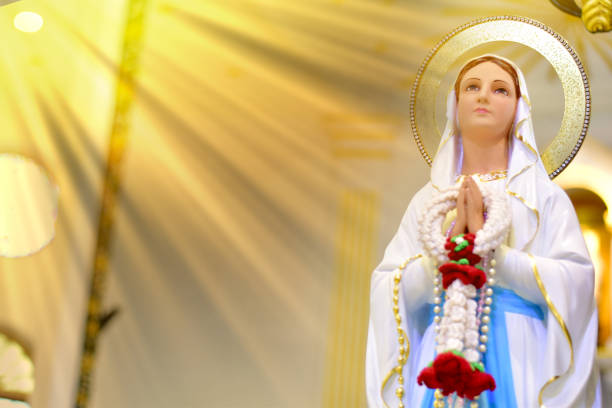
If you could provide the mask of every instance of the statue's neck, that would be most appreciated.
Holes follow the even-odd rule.
[[[463,158],[461,174],[471,174],[478,173],[483,174],[495,171],[506,170],[508,166],[508,143],[505,137],[499,138],[498,141],[486,144],[481,142],[474,138],[466,137],[462,137],[463,149]]]

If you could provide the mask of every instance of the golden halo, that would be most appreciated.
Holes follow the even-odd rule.
[[[420,134],[439,136],[433,109],[417,109],[417,99],[422,106],[435,107],[436,96],[442,77],[463,53],[479,45],[490,42],[507,41],[523,44],[533,49],[545,57],[557,73],[563,88],[565,105],[563,118],[559,132],[541,155],[544,166],[550,178],[554,178],[564,170],[575,156],[584,141],[590,120],[590,91],[587,76],[578,55],[561,35],[542,23],[526,17],[514,16],[494,16],[474,20],[456,28],[445,36],[429,53],[420,66],[410,95],[410,115],[412,131],[419,150],[430,167],[433,161],[424,145]],[[419,128],[425,131],[420,133]]]

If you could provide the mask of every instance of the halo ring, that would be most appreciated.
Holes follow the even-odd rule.
[[[458,27],[450,32],[431,49],[419,68],[410,94],[410,118],[412,131],[419,151],[429,166],[432,166],[432,158],[426,149],[422,135],[430,137],[439,137],[440,133],[436,123],[434,109],[425,107],[435,107],[436,96],[442,77],[465,52],[484,43],[503,41],[514,42],[530,47],[542,55],[551,64],[558,76],[563,88],[565,107],[559,132],[541,154],[541,159],[550,178],[554,178],[566,168],[578,152],[586,136],[590,120],[591,99],[588,78],[578,55],[563,37],[541,22],[523,16],[492,16],[474,20]]]

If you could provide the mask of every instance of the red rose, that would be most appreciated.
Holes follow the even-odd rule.
[[[448,255],[450,259],[457,261],[464,258],[468,260],[471,265],[475,265],[481,261],[481,257],[478,255],[473,253],[475,234],[469,233],[462,236],[463,240],[466,241],[467,245],[465,243],[461,244],[456,244],[456,238],[451,238],[447,239],[445,246],[445,248],[448,252]],[[463,248],[457,252],[456,250],[458,245],[461,245]],[[455,239],[455,243],[451,240]]]
[[[443,273],[443,279],[442,281],[444,289],[447,289],[452,283],[455,279],[457,279],[461,280],[464,284],[468,284],[469,281],[467,276],[463,271],[459,270],[453,270],[448,270]]]
[[[468,272],[470,280],[470,283],[476,287],[476,289],[480,289],[484,284],[486,281],[486,275],[484,271],[478,268],[470,266]]]
[[[481,257],[473,252],[474,245],[469,245],[457,253],[454,249],[448,252],[448,257],[452,260],[458,261],[461,259],[467,259],[471,265],[477,264],[481,261]]]
[[[429,388],[434,389],[441,388],[441,384],[437,380],[434,368],[432,366],[428,367],[425,367],[421,372],[417,378],[418,385],[425,385]]]
[[[453,392],[462,393],[466,383],[472,375],[472,369],[470,363],[462,357],[450,352],[446,352],[438,355],[434,361],[432,366],[435,372],[436,378],[440,386],[443,395],[448,395]]]
[[[459,264],[451,262],[449,262],[442,265],[439,269],[442,274],[442,281],[444,289],[447,289],[455,279],[460,279],[465,285],[472,284],[478,289],[486,282],[486,274],[480,269],[470,265]]]
[[[471,244],[473,244],[475,240],[476,236],[476,235],[472,233],[468,233],[464,235],[463,238],[469,242]]]
[[[459,396],[472,400],[486,390],[495,390],[496,386],[495,382],[492,376],[488,374],[475,369],[473,372],[469,381],[465,383],[462,393],[458,393]]]
[[[440,389],[443,395],[449,395],[455,391],[458,396],[472,400],[486,390],[495,390],[496,386],[495,382],[492,376],[472,367],[470,363],[461,356],[449,351],[438,355],[431,366],[424,368],[419,375],[417,381],[419,385],[425,385],[429,388],[434,389]]]

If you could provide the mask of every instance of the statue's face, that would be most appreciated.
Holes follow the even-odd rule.
[[[460,84],[457,108],[459,127],[463,135],[478,135],[483,143],[496,142],[490,138],[505,137],[511,128],[517,104],[517,97],[511,75],[493,62],[488,61],[473,67],[466,72],[461,80]]]

